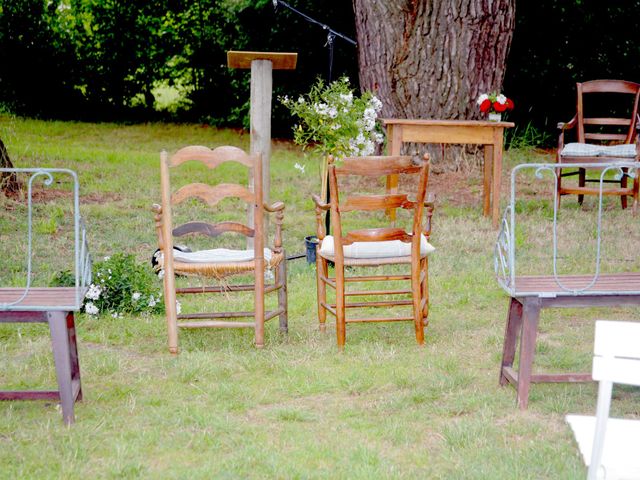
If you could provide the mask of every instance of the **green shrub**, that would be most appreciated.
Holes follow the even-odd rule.
[[[93,282],[85,296],[83,310],[90,315],[98,315],[106,313],[116,316],[126,313],[134,314],[155,313],[161,313],[164,308],[162,293],[158,288],[157,279],[146,265],[139,264],[132,254],[117,253],[93,265]],[[59,286],[73,286],[75,281],[72,274],[65,271],[57,274],[51,284]]]

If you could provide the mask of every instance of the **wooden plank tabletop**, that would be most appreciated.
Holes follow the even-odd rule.
[[[446,126],[451,127],[455,126],[472,127],[499,127],[510,128],[516,125],[512,122],[499,121],[499,122],[483,120],[453,120],[431,119],[391,119],[383,118],[381,120],[384,125],[409,125],[432,126]]]

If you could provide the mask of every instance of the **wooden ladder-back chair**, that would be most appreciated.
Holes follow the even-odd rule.
[[[287,332],[286,256],[282,246],[282,228],[285,206],[281,201],[266,206],[263,201],[262,184],[262,163],[260,154],[251,155],[236,147],[228,146],[217,147],[213,150],[203,146],[186,146],[170,156],[165,150],[161,154],[161,177],[162,205],[154,205],[156,224],[159,241],[158,267],[164,270],[163,278],[168,332],[169,351],[174,354],[178,352],[178,328],[221,327],[244,327],[253,328],[255,332],[255,345],[259,348],[264,346],[264,322],[279,315],[280,331]],[[248,207],[253,210],[255,228],[236,221],[224,221],[214,224],[202,221],[192,221],[173,227],[172,208],[190,198],[197,198],[214,207],[225,198],[236,198],[247,203]],[[212,185],[201,183],[190,183],[172,192],[170,184],[170,169],[181,165],[191,160],[199,161],[212,170],[227,162],[236,162],[253,171],[254,186],[253,191],[243,185],[223,183]],[[183,313],[177,313],[176,295],[181,294],[242,292],[254,291],[254,311]],[[204,235],[213,238],[225,233],[237,233],[253,239],[253,249],[237,250],[220,248],[190,252],[182,252],[174,248],[173,238],[188,235]],[[228,277],[242,274],[253,274],[253,284],[224,284],[176,288],[176,276],[194,276],[222,281]],[[272,248],[265,248],[265,212],[275,214],[275,230]],[[275,310],[265,311],[265,294],[278,291],[278,304]],[[274,269],[274,282],[265,285],[265,273],[267,269]],[[251,322],[240,322],[237,318],[253,318]]]
[[[429,299],[428,290],[428,255],[433,249],[429,242],[433,201],[425,201],[429,171],[428,154],[424,160],[415,165],[409,156],[374,156],[345,158],[340,166],[336,166],[330,157],[328,170],[330,197],[328,203],[324,203],[316,194],[312,196],[316,208],[317,230],[319,242],[316,254],[318,311],[321,332],[325,330],[326,312],[330,313],[336,317],[337,344],[340,349],[344,348],[347,323],[409,321],[414,323],[417,342],[422,345],[424,341],[424,329],[427,324]],[[401,174],[417,181],[417,188],[412,194],[396,192],[379,195],[356,195],[345,197],[341,203],[340,180],[365,181],[376,180],[384,176]],[[352,217],[361,216],[363,212],[382,211],[399,208],[413,211],[412,226],[407,230],[396,226],[377,228],[369,228],[346,231],[343,222],[343,214],[351,211]],[[347,317],[346,310],[371,307],[387,308],[394,307],[404,307],[411,312],[403,316]],[[410,273],[379,273],[356,276],[347,276],[348,272],[364,267],[382,267],[401,264],[409,265]],[[393,289],[391,284],[379,290],[347,289],[346,284],[354,282],[379,282],[385,283],[409,280],[411,284],[409,289]],[[334,235],[326,235],[322,214],[330,209]],[[327,302],[327,285],[335,290],[335,305]],[[379,300],[347,302],[347,298],[373,296]],[[335,277],[329,277],[329,262],[335,263]],[[408,295],[412,299],[398,299],[394,297]]]
[[[596,416],[576,415],[567,415],[566,420],[571,427],[584,461],[588,468],[588,480],[605,479],[640,479],[640,458],[638,454],[640,437],[640,420],[627,418],[610,418],[613,383],[640,386],[640,324],[633,322],[600,320],[596,322],[595,330],[594,353],[592,374],[594,380],[599,382],[596,412]]]
[[[575,116],[568,122],[557,124],[560,131],[558,142],[557,155],[557,163],[609,163],[617,161],[632,162],[640,162],[640,149],[638,145],[638,107],[640,95],[640,84],[622,80],[594,80],[576,84],[577,96],[577,108]],[[557,198],[558,203],[562,195],[577,194],[581,205],[585,194],[598,195],[601,186],[599,178],[588,178],[586,169],[581,167],[576,170],[558,169]],[[626,172],[617,179],[607,179],[606,183],[617,183],[620,187],[603,189],[603,195],[620,195],[622,208],[627,208],[627,196],[633,197],[633,212],[637,212],[639,185],[639,179],[634,177],[632,186],[628,186],[629,177]],[[562,178],[578,174],[578,186],[562,186]],[[598,182],[598,187],[586,187],[587,182]],[[566,143],[570,133],[573,142]]]

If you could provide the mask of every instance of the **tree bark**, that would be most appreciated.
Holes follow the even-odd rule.
[[[515,25],[515,0],[353,0],[357,32],[360,87],[364,90],[373,90],[383,103],[381,116],[388,118],[461,119],[482,119],[475,100],[483,92],[500,91],[504,77],[506,61]]]
[[[0,191],[6,194],[17,192],[20,188],[20,184],[15,173],[0,172]],[[0,168],[13,168],[13,165],[3,142],[0,138]]]

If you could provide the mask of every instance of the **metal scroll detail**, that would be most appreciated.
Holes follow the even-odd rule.
[[[513,250],[510,228],[510,223],[509,221],[512,207],[510,204],[505,210],[500,226],[498,237],[494,249],[494,269],[497,281],[504,290],[510,292],[513,287],[513,283],[511,273],[511,269],[510,254]]]

